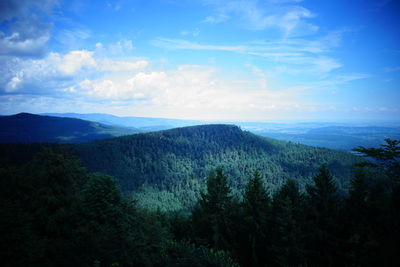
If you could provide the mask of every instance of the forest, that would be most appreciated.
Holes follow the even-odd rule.
[[[221,166],[228,177],[228,182],[234,196],[240,198],[250,176],[257,170],[263,174],[263,182],[271,191],[275,191],[288,179],[295,179],[299,184],[300,188],[304,189],[306,184],[310,182],[321,164],[327,164],[335,178],[340,192],[348,190],[353,170],[353,165],[360,159],[349,153],[323,148],[318,148],[262,137],[241,129],[233,125],[221,125],[216,124],[178,128],[156,132],[138,134],[106,139],[80,144],[58,145],[77,157],[90,172],[98,172],[114,177],[123,194],[134,194],[139,206],[154,210],[171,211],[191,210],[202,191],[206,190],[206,179],[210,171]],[[36,143],[24,144],[5,143],[0,145],[0,157],[13,162],[26,163],[44,146],[54,146],[50,144],[45,145]]]
[[[189,212],[176,212],[144,209],[131,194],[123,194],[113,177],[98,173],[92,173],[85,169],[67,147],[46,146],[28,162],[11,162],[2,158],[0,165],[1,186],[0,205],[1,257],[3,266],[214,266],[399,266],[400,214],[400,141],[386,140],[386,144],[379,148],[357,148],[357,152],[368,157],[367,161],[359,162],[348,190],[340,190],[328,166],[323,164],[317,169],[311,181],[302,188],[295,179],[287,179],[274,191],[264,183],[263,172],[247,173],[248,179],[240,196],[234,194],[230,178],[224,168],[216,168],[209,171],[205,188]]]
[[[352,154],[328,149],[311,147],[262,137],[241,129],[233,125],[222,125],[214,124],[179,128],[163,131],[125,136],[81,144],[77,144],[68,146],[90,172],[100,172],[115,177],[120,187],[124,193],[135,192],[139,204],[154,210],[174,211],[191,209],[201,192],[205,190],[207,174],[217,167],[222,167],[228,176],[228,183],[232,189],[232,194],[240,198],[249,177],[257,170],[263,173],[263,181],[267,187],[274,191],[290,178],[296,180],[302,189],[311,181],[317,170],[324,163],[332,170],[340,191],[349,189],[353,166],[359,159]]]

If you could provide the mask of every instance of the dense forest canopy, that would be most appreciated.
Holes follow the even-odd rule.
[[[81,144],[73,144],[65,146],[82,161],[83,166],[92,172],[100,172],[115,177],[118,184],[123,192],[127,194],[134,192],[134,197],[139,200],[139,204],[151,209],[173,210],[190,209],[205,188],[207,175],[212,170],[218,167],[222,167],[229,177],[228,181],[234,195],[240,197],[249,177],[248,173],[253,173],[258,170],[261,174],[270,194],[278,188],[288,179],[295,179],[303,190],[306,184],[310,182],[321,164],[326,164],[331,169],[340,190],[345,191],[349,188],[353,165],[359,159],[351,154],[328,149],[311,147],[258,136],[233,125],[202,125],[149,133],[131,135],[107,139]],[[41,144],[0,144],[0,157],[6,158],[10,161],[21,162],[28,160],[41,148]]]
[[[228,182],[233,189],[233,194],[239,196],[244,189],[249,173],[253,173],[258,170],[263,174],[263,181],[271,192],[280,186],[289,178],[297,180],[301,188],[311,181],[313,176],[320,165],[326,163],[332,170],[340,189],[345,190],[349,188],[353,165],[358,159],[351,154],[322,148],[317,148],[275,140],[258,136],[233,125],[204,125],[172,129],[164,131],[120,137],[72,146],[75,152],[89,170],[104,173],[115,177],[124,192],[141,190],[136,196],[148,205],[164,208],[158,204],[170,202],[169,209],[178,209],[190,207],[199,196],[200,191],[204,189],[208,172],[217,167],[222,167],[229,177]],[[152,196],[157,196],[157,200]]]
[[[271,194],[261,172],[247,173],[248,178],[240,197],[234,194],[235,188],[228,183],[231,178],[223,168],[212,169],[207,175],[206,184],[190,213],[152,211],[141,208],[134,199],[121,193],[114,178],[101,174],[89,173],[65,147],[45,147],[29,161],[24,163],[5,162],[3,156],[0,166],[0,209],[1,257],[3,266],[226,266],[399,266],[400,184],[399,175],[400,153],[400,142],[387,140],[387,144],[380,148],[369,149],[360,147],[356,150],[374,160],[359,164],[346,196],[338,190],[338,184],[327,165],[321,165],[303,191],[295,179],[288,179]]]

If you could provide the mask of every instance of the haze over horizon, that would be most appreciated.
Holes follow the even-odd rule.
[[[400,2],[395,0],[354,0],[350,1],[284,0],[215,0],[101,1],[79,0],[66,1],[56,0],[4,0],[0,6],[0,114],[4,115],[22,112],[39,113],[66,112],[89,113],[106,113],[121,116],[155,117],[213,121],[221,120],[242,121],[305,120],[329,121],[360,120],[390,121],[400,119],[400,38],[398,14]]]

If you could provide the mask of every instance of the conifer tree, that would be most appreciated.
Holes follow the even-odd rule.
[[[339,199],[337,191],[337,187],[331,174],[326,165],[320,167],[318,174],[314,178],[314,184],[306,187],[308,201],[307,224],[307,244],[309,264],[313,266],[339,266],[338,260],[342,260],[336,255],[340,253],[339,248],[339,241],[338,236],[340,232],[340,225],[337,224],[339,215]]]
[[[270,199],[264,186],[260,173],[256,171],[253,177],[249,179],[245,189],[243,202],[244,226],[247,238],[245,240],[246,244],[243,245],[244,250],[247,250],[246,256],[248,264],[251,266],[263,266],[266,260],[268,244],[269,226]]]
[[[198,203],[193,212],[192,219],[194,228],[199,242],[217,249],[225,249],[229,247],[228,236],[229,219],[228,212],[232,204],[232,198],[230,189],[227,182],[227,177],[221,168],[217,168],[217,170],[211,171],[207,179],[207,192],[201,194],[201,198]]]
[[[303,231],[304,225],[304,199],[300,192],[298,185],[294,180],[288,180],[278,191],[274,196],[272,206],[273,204],[273,233],[272,237],[274,257],[274,264],[281,266],[298,266],[304,264],[304,235]]]

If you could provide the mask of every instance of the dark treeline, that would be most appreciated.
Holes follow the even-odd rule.
[[[0,256],[2,266],[215,266],[399,266],[400,244],[400,171],[399,166],[400,142],[388,140],[382,148],[373,149],[359,148],[358,152],[370,157],[368,163],[360,164],[347,194],[339,191],[336,182],[327,166],[323,165],[303,191],[295,180],[288,179],[279,189],[270,194],[270,190],[264,185],[261,173],[255,172],[247,182],[241,199],[234,196],[228,182],[229,178],[221,167],[209,172],[206,188],[189,214],[153,212],[138,207],[134,199],[122,195],[113,178],[102,174],[90,173],[79,165],[78,161],[60,148],[46,148],[27,163],[20,165],[0,162],[0,227],[1,243]]]

